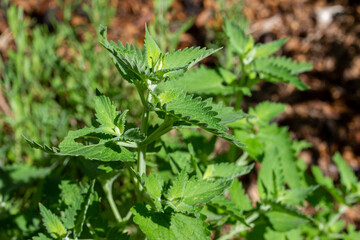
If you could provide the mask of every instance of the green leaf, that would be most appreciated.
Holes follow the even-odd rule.
[[[38,143],[25,137],[26,136],[22,135],[23,137],[29,144],[32,148],[39,149],[43,151],[51,154],[59,152],[58,151],[58,149],[54,147],[50,147],[46,145],[41,145]]]
[[[301,229],[294,229],[289,231],[283,232],[278,232],[274,231],[269,228],[267,228],[267,230],[264,236],[264,239],[267,240],[272,240],[276,239],[277,240],[303,240]]]
[[[183,170],[174,182],[172,186],[169,190],[167,194],[168,203],[175,211],[194,213],[200,211],[199,205],[206,203],[210,201],[215,197],[221,194],[231,183],[231,181],[227,181],[219,180],[215,181],[203,180],[199,180],[194,178],[188,179],[187,173]]]
[[[354,172],[343,158],[339,152],[336,152],[334,156],[333,155],[333,160],[338,168],[339,171],[341,184],[349,191],[350,191],[354,188],[355,188],[358,182],[357,178],[354,173]]]
[[[68,181],[62,181],[59,187],[61,191],[60,195],[62,202],[64,202],[68,207],[65,211],[65,215],[63,219],[62,219],[64,224],[67,229],[73,229],[75,226],[75,222],[77,214],[77,211],[80,210],[82,202],[84,201],[84,197],[82,194],[86,192],[84,192],[85,188],[83,186],[82,188],[76,184],[72,184]]]
[[[143,54],[140,49],[135,48],[133,45],[127,45],[124,47],[121,43],[117,44],[108,41],[106,37],[106,28],[101,28],[100,32],[102,39],[101,43],[104,48],[108,50],[113,61],[122,76],[131,83],[147,85],[148,84],[147,79],[157,83],[172,77],[181,75],[191,67],[203,59],[219,50],[200,48],[188,48],[163,54],[159,53],[154,44],[149,38],[146,39],[147,43],[146,44],[152,55],[147,58]],[[155,66],[148,66],[148,58],[156,57],[158,53],[159,55],[155,62],[150,62]]]
[[[16,164],[18,163],[10,165],[6,164],[3,168],[7,175],[8,174],[11,179],[11,184],[27,183],[35,179],[42,179],[49,175],[54,167],[55,166],[43,168],[39,168],[34,166],[28,165],[20,164]]]
[[[83,229],[83,225],[85,221],[86,215],[87,212],[90,205],[91,200],[91,196],[94,192],[94,190],[95,180],[93,180],[91,185],[89,187],[88,191],[84,200],[82,204],[80,212],[78,215],[77,220],[75,225],[75,229],[74,233],[78,238],[81,234]]]
[[[220,75],[221,75],[226,83],[229,84],[233,83],[237,78],[237,76],[235,74],[228,70],[224,68],[220,67],[216,70],[218,70]]]
[[[306,223],[310,220],[307,216],[298,210],[298,209],[287,206],[283,204],[277,203],[273,201],[268,200],[263,203],[269,204],[270,208],[271,207],[269,211],[264,214],[268,217],[268,218],[274,230],[278,231],[279,232],[285,232],[290,231],[290,230],[299,228],[302,225]]]
[[[203,101],[200,97],[193,98],[192,94],[187,96],[185,92],[174,89],[163,93],[159,97],[161,102],[156,105],[162,111],[172,116],[185,123],[197,126],[231,142],[238,146],[242,146],[240,142],[235,139],[235,137],[227,133],[228,128],[220,123],[222,121],[215,116],[219,113],[213,111],[213,104],[208,100]]]
[[[318,186],[310,186],[310,187],[298,189],[289,189],[285,191],[281,199],[281,202],[284,203],[291,205],[294,205],[302,203],[308,196],[318,188]]]
[[[310,71],[313,69],[313,65],[311,63],[303,62],[298,62],[294,61],[290,58],[284,57],[285,56],[282,56],[278,57],[272,57],[268,59],[271,63],[280,67],[285,68],[291,72],[293,74],[297,74],[305,72]]]
[[[163,69],[182,68],[185,66],[186,70],[190,68],[200,61],[216,52],[220,50],[222,48],[216,49],[209,49],[197,47],[196,48],[192,47],[190,48],[186,48],[182,50],[172,51],[166,54],[165,57],[164,61]]]
[[[219,114],[216,115],[216,117],[220,119],[220,124],[229,124],[236,121],[243,119],[246,117],[249,117],[249,115],[241,111],[235,111],[233,107],[224,106],[226,105],[222,102],[219,102],[215,104],[211,104],[211,99],[207,99],[206,101],[209,101],[209,105],[213,108],[211,109]]]
[[[246,195],[242,185],[243,184],[236,179],[234,179],[229,189],[230,199],[235,205],[236,207],[242,211],[248,211],[252,209],[252,205],[247,194]]]
[[[220,178],[231,179],[236,178],[240,176],[248,174],[252,169],[254,166],[254,164],[244,166],[240,166],[233,163],[222,163],[218,164],[212,164],[208,165],[205,172],[203,176],[204,179],[211,178]]]
[[[204,217],[196,218],[192,217],[179,213],[163,213],[153,212],[148,209],[143,205],[137,205],[131,209],[135,216],[133,221],[139,226],[141,230],[146,236],[150,240],[159,240],[157,239],[166,240],[180,239],[185,240],[203,240],[207,239],[210,240],[210,232],[207,228],[207,224]]]
[[[39,235],[32,238],[34,240],[51,240],[53,239],[49,238],[45,235],[41,233]]]
[[[112,103],[110,99],[104,95],[100,95],[95,97],[95,108],[97,121],[104,127],[114,128],[115,127],[115,123],[114,122],[117,115],[116,108]]]
[[[241,28],[240,25],[239,25],[234,22],[230,20],[225,20],[225,28],[224,30],[230,41],[230,43],[236,50],[236,51],[242,55],[244,55],[246,50],[247,45],[249,40],[246,36],[245,30]]]
[[[260,120],[263,124],[267,125],[267,124],[281,113],[285,111],[286,105],[284,104],[266,101],[265,101],[258,104],[255,109],[251,108],[250,107],[249,114],[257,116],[256,117],[256,119]],[[255,121],[255,118],[253,118],[252,121]]]
[[[264,151],[264,158],[268,159],[269,163],[274,161],[272,160],[278,158],[281,165],[284,176],[285,182],[290,186],[288,187],[296,189],[302,187],[301,185],[300,176],[297,170],[296,163],[296,158],[294,150],[292,148],[292,144],[291,137],[286,128],[279,128],[275,125],[270,125],[270,126],[259,128],[257,137],[269,150]],[[268,177],[266,181],[271,181],[272,177],[272,172]],[[277,166],[268,166],[272,169],[278,169]]]
[[[311,169],[315,179],[317,183],[323,187],[340,203],[344,203],[344,199],[343,199],[341,191],[339,189],[335,188],[333,181],[330,177],[325,177],[322,173],[321,169],[317,166],[312,166]]]
[[[94,160],[109,161],[121,161],[126,162],[131,161],[135,161],[133,153],[129,151],[125,148],[120,146],[114,141],[105,136],[94,133],[94,128],[84,128],[79,130],[74,131],[70,131],[63,141],[59,144],[60,150],[59,155],[82,156],[88,159]],[[99,141],[99,143],[84,145],[75,140],[82,137],[87,137],[90,139],[94,139]]]
[[[166,82],[165,84],[171,86],[172,88],[176,88],[183,89],[187,92],[192,93],[199,95],[225,95],[229,94],[233,92],[233,87],[225,86],[223,83],[224,80],[222,76],[218,74],[216,70],[207,68],[201,66],[198,68],[193,69],[195,70],[190,71],[182,76],[171,81]]]
[[[262,44],[257,44],[256,46],[256,50],[255,57],[267,57],[273,54],[279,50],[288,40],[288,38],[283,38],[285,39],[281,39],[274,41],[272,41],[268,43]]]
[[[226,199],[224,195],[220,195],[211,200],[211,201],[209,204],[218,208],[222,209],[225,213],[225,214],[233,216],[235,218],[241,222],[245,224],[246,224],[242,210],[238,208],[237,207],[233,202],[227,199]]]
[[[140,132],[141,131],[137,128],[132,128],[127,130],[126,130],[122,137],[124,141],[131,142],[142,142],[145,138],[144,134]]]
[[[145,47],[146,55],[148,63],[148,66],[153,68],[157,59],[158,59],[161,54],[161,50],[160,49],[150,34],[146,26],[145,27]]]
[[[65,236],[67,232],[65,228],[57,216],[53,214],[53,213],[40,203],[39,204],[40,211],[43,221],[44,225],[49,233],[50,233],[52,237],[56,238],[63,237]]]
[[[265,154],[258,176],[258,189],[260,198],[269,198],[276,199],[280,192],[284,190],[284,183],[283,179],[284,175],[284,171],[287,171],[283,168],[282,163],[278,154],[278,149],[276,146],[267,144],[265,147]]]
[[[293,85],[300,90],[305,90],[310,88],[300,79],[289,70],[285,67],[279,66],[272,62],[271,59],[261,58],[259,58],[254,60],[254,71],[261,73],[265,76],[261,78],[267,81],[271,81],[276,82],[280,81],[292,84]]]
[[[306,149],[312,146],[311,143],[310,143],[305,140],[300,140],[302,141],[293,141],[292,147],[295,152],[295,155],[297,155],[304,149]]]
[[[164,182],[158,174],[150,174],[149,176],[145,178],[145,186],[147,190],[147,192],[154,201],[155,205],[158,210],[160,210],[162,209],[161,202],[161,198]]]

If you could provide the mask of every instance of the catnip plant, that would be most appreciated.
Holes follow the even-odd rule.
[[[145,27],[144,51],[132,45],[108,41],[105,27],[100,27],[101,44],[107,51],[123,79],[136,89],[140,100],[141,116],[138,122],[127,122],[127,116],[131,109],[119,111],[123,103],[115,103],[97,90],[95,100],[95,120],[92,126],[69,132],[57,148],[39,144],[34,141],[26,139],[32,147],[40,149],[57,158],[64,158],[79,165],[85,177],[79,184],[64,179],[59,185],[59,201],[56,208],[40,203],[39,208],[46,231],[33,238],[37,240],[52,239],[192,239],[266,239],[358,239],[359,234],[352,225],[345,228],[345,223],[339,219],[342,213],[359,201],[359,183],[354,174],[339,154],[333,157],[341,175],[341,185],[338,189],[331,180],[323,176],[319,168],[313,166],[311,175],[306,171],[307,167],[298,156],[301,150],[310,145],[304,141],[292,140],[286,127],[279,127],[271,121],[286,109],[284,104],[265,101],[249,109],[247,114],[240,110],[244,94],[250,97],[256,83],[263,81],[290,83],[302,91],[308,88],[296,75],[312,68],[311,64],[295,62],[288,58],[272,56],[285,43],[286,39],[263,44],[255,44],[254,40],[241,25],[231,20],[225,20],[224,28],[227,38],[225,45],[225,57],[234,60],[234,64],[222,64],[214,69],[203,67],[190,69],[205,58],[224,50],[193,47],[175,51],[163,52]],[[251,200],[239,178],[253,171],[255,162],[261,164],[257,177],[258,200]],[[307,216],[302,210],[308,204],[324,210]],[[337,209],[333,209],[333,197],[339,205]],[[215,149],[219,142],[225,150]],[[104,196],[108,202],[101,201]]]
[[[129,216],[134,215],[133,220],[149,239],[206,239],[210,234],[205,218],[201,211],[204,205],[223,193],[231,184],[236,177],[246,174],[252,169],[253,165],[237,165],[233,163],[209,165],[204,173],[194,158],[193,165],[183,168],[179,174],[165,184],[160,175],[155,172],[147,173],[147,154],[150,147],[160,140],[161,136],[175,128],[188,127],[197,127],[239,146],[243,145],[228,132],[228,128],[225,124],[246,117],[242,112],[236,112],[230,107],[226,107],[221,103],[213,104],[210,99],[204,99],[187,94],[183,89],[166,86],[162,84],[184,74],[187,70],[206,57],[220,49],[191,48],[165,53],[161,52],[159,48],[147,30],[145,37],[145,53],[132,45],[109,42],[106,37],[106,28],[102,27],[100,31],[102,38],[101,45],[109,52],[110,56],[123,78],[135,86],[142,104],[141,128],[130,127],[125,118],[129,110],[118,111],[110,99],[99,92],[95,100],[96,122],[93,126],[70,132],[60,144],[58,149],[40,145],[33,141],[28,140],[32,146],[53,154],[64,156],[81,156],[98,164],[98,168],[106,171],[99,178],[115,217],[119,224],[129,221]],[[40,204],[40,210],[49,234],[60,238],[67,237],[80,238],[87,209],[94,199],[94,181],[87,188],[78,207],[70,207],[65,212],[65,220],[61,221],[44,206]],[[111,188],[118,171],[123,168],[127,169],[135,187],[136,203],[125,216],[121,216],[112,197]],[[149,120],[155,117],[160,118],[160,124],[153,126]],[[196,170],[195,176],[192,167]],[[80,208],[80,214],[76,211]],[[71,214],[72,218],[68,219]]]

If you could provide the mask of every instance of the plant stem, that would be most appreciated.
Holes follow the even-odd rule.
[[[149,136],[146,139],[141,145],[147,145],[156,140],[163,135],[172,129],[174,120],[172,119],[167,115],[166,115],[164,120],[162,124]]]
[[[241,78],[238,80],[238,84],[237,88],[235,92],[236,96],[235,95],[236,99],[234,109],[237,110],[239,110],[241,107],[242,100],[243,96],[243,94],[241,91],[241,87],[244,87],[245,85],[245,80],[247,77],[247,75],[244,62],[242,57],[240,57],[241,74]]]
[[[141,126],[140,130],[143,134],[147,135],[148,126],[149,112],[149,105],[148,101],[149,97],[149,91],[147,91],[140,87],[137,87],[143,106],[143,112],[141,120]],[[146,156],[147,146],[145,145],[138,145],[138,171],[140,175],[141,176],[146,173]],[[140,192],[143,189],[141,185],[139,185],[138,184]]]
[[[115,202],[113,198],[112,189],[113,183],[115,179],[120,175],[118,174],[116,175],[110,179],[109,179],[103,184],[102,182],[102,186],[105,193],[110,206],[116,220],[117,220],[120,224],[123,220],[118,210]]]

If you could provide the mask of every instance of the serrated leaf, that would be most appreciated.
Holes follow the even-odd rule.
[[[200,127],[220,137],[233,143],[238,146],[242,146],[240,142],[235,139],[235,137],[227,133],[228,128],[224,125],[220,124],[221,120],[216,117],[217,112],[213,111],[213,106],[208,99],[204,101],[199,97],[193,98],[193,95],[186,95],[186,93],[182,91],[176,90],[171,90],[161,94],[159,97],[161,102],[157,106],[160,110],[174,117],[183,122]]]
[[[319,187],[317,186],[310,186],[310,187],[298,189],[290,189],[286,190],[281,198],[281,202],[284,203],[292,205],[300,204],[301,203],[313,192]]]
[[[243,55],[245,54],[246,48],[247,45],[249,40],[248,39],[244,30],[244,29],[241,28],[241,26],[230,20],[225,20],[225,28],[224,30],[230,41],[231,45],[235,48],[237,52]]]
[[[127,130],[126,130],[122,137],[124,141],[133,142],[140,142],[144,141],[145,137],[144,134],[142,134],[138,128],[132,128]]]
[[[216,70],[207,68],[200,66],[184,75],[171,81],[166,82],[165,84],[170,86],[174,88],[184,89],[186,92],[193,93],[200,95],[204,94],[208,95],[212,94],[213,95],[227,95],[233,92],[233,87],[225,86],[223,83],[224,80],[222,76],[217,73]]]
[[[32,148],[39,149],[43,151],[51,154],[59,152],[58,151],[58,149],[54,147],[50,147],[46,145],[42,145],[34,141],[27,138],[23,135],[22,135],[23,137],[29,144]]]
[[[248,195],[246,195],[241,182],[240,182],[236,179],[234,179],[232,184],[229,189],[230,198],[231,202],[233,202],[237,208],[243,211],[248,211],[252,209],[251,201],[249,199]]]
[[[75,226],[75,222],[77,214],[77,211],[80,210],[82,202],[84,201],[84,198],[82,194],[84,191],[81,187],[76,184],[72,184],[67,181],[62,181],[59,187],[61,191],[60,195],[62,202],[64,202],[67,207],[65,210],[65,215],[63,219],[62,217],[62,220],[64,224],[67,229],[73,229]]]
[[[212,164],[208,165],[203,176],[203,179],[212,178],[220,178],[231,179],[244,175],[248,174],[252,169],[254,166],[254,164],[244,166],[240,166],[233,163],[222,163],[218,164]]]
[[[43,221],[44,225],[46,228],[49,234],[51,234],[52,237],[56,238],[65,236],[67,232],[65,228],[57,216],[54,214],[43,205],[40,202],[39,204],[40,211]]]
[[[141,230],[146,236],[150,240],[171,240],[175,239],[190,240],[203,240],[207,239],[210,240],[210,232],[207,228],[207,224],[205,221],[204,217],[196,218],[192,217],[179,213],[164,213],[152,212],[143,205],[137,205],[131,209],[135,216],[133,221],[139,226]]]
[[[270,166],[264,168],[268,170],[275,169],[279,169],[277,165],[273,166],[274,159],[278,159],[280,162],[284,176],[284,181],[288,184],[290,188],[301,188],[300,176],[297,170],[296,163],[296,158],[295,153],[292,147],[290,134],[288,133],[286,128],[279,128],[275,125],[271,125],[269,126],[260,128],[256,137],[263,144],[269,149],[265,151],[264,159],[268,159]],[[272,173],[269,173],[264,181],[267,182],[272,182]]]
[[[45,235],[41,233],[39,235],[32,238],[32,240],[51,240],[53,239],[49,238]]]
[[[186,70],[190,68],[200,61],[216,52],[220,50],[222,48],[216,49],[209,49],[197,47],[193,47],[189,48],[186,48],[182,50],[172,51],[168,53],[166,53],[164,61],[163,69],[169,69],[182,67],[186,67]]]
[[[297,74],[302,73],[307,71],[311,71],[313,69],[313,65],[311,63],[305,62],[298,62],[294,61],[290,58],[284,57],[285,56],[281,56],[279,57],[272,57],[268,60],[273,64],[287,69],[293,74]]]
[[[164,182],[158,174],[150,174],[149,176],[145,178],[145,185],[147,192],[154,201],[155,205],[159,211],[160,210],[162,209],[161,202],[161,198]]]
[[[268,217],[268,218],[274,230],[278,231],[279,232],[284,232],[299,228],[299,226],[300,226],[306,223],[311,219],[297,209],[295,208],[269,200],[266,200],[265,203],[269,204],[271,208],[269,211],[264,214]]]
[[[257,44],[256,46],[256,50],[255,57],[267,57],[275,53],[276,52],[287,42],[288,38],[283,38],[285,39],[281,39],[274,41],[272,41],[268,43],[262,44]]]
[[[267,81],[273,81],[275,82],[280,81],[292,84],[293,85],[300,90],[305,90],[310,88],[300,79],[289,70],[287,68],[280,66],[277,65],[272,62],[271,59],[263,58],[259,58],[254,60],[254,70],[257,72],[265,74],[265,76],[261,78]]]
[[[267,125],[267,124],[281,113],[285,111],[286,105],[284,104],[266,101],[265,101],[258,104],[255,109],[251,108],[250,107],[249,114],[254,115],[255,115],[258,120]],[[256,121],[253,117],[252,121]]]
[[[220,75],[221,75],[223,79],[227,84],[231,84],[232,83],[237,79],[237,76],[235,74],[230,71],[224,68],[220,67],[216,70],[218,70]]]
[[[118,145],[113,141],[107,137],[96,134],[94,134],[94,128],[85,128],[78,130],[74,131],[70,131],[63,141],[59,144],[60,150],[59,155],[82,156],[88,159],[94,160],[107,161],[124,161],[122,162],[134,161],[134,154],[125,148]],[[81,137],[86,137],[98,139],[99,142],[95,144],[84,145],[75,141],[77,139]]]
[[[242,210],[237,208],[237,206],[231,201],[227,199],[226,199],[224,195],[220,195],[211,200],[210,205],[215,206],[222,209],[225,213],[234,217],[241,222],[245,224],[246,224]]]
[[[301,229],[295,229],[285,232],[278,232],[274,231],[269,228],[267,228],[267,230],[265,234],[264,235],[264,239],[267,240],[275,240],[273,239],[280,240],[303,240]]]
[[[312,146],[313,145],[305,140],[300,140],[302,141],[293,141],[292,147],[295,152],[295,155],[297,155],[304,149],[306,149]]]
[[[210,100],[209,103],[209,104],[212,108],[212,110],[218,113],[216,116],[216,117],[220,119],[220,124],[229,124],[236,121],[243,119],[246,117],[250,116],[241,111],[235,111],[233,107],[224,106],[226,105],[222,102],[219,102],[215,104],[211,104]]]
[[[94,192],[94,190],[95,180],[93,180],[88,190],[83,202],[82,203],[81,207],[80,212],[77,217],[77,220],[76,220],[74,232],[77,237],[79,237],[81,234],[83,229],[83,225],[85,220],[87,211],[90,205],[91,200],[91,196]]]
[[[210,201],[215,197],[221,194],[226,188],[230,186],[231,181],[226,181],[220,180],[214,181],[202,180],[198,180],[192,177],[189,181],[186,171],[182,171],[169,190],[167,195],[168,203],[175,211],[194,213],[200,210],[199,205],[206,203]]]
[[[116,117],[117,113],[116,111],[116,107],[114,106],[109,98],[103,95],[100,95],[95,97],[95,107],[96,115],[95,113],[98,122],[105,127],[113,128],[115,125],[114,121]]]
[[[336,152],[334,156],[333,155],[333,160],[338,168],[339,171],[341,184],[350,192],[358,183],[357,177],[355,176],[354,172],[343,158],[339,152]]]
[[[315,179],[317,183],[323,187],[340,203],[344,203],[344,199],[343,199],[341,191],[339,189],[335,188],[333,181],[330,177],[325,177],[322,173],[321,169],[317,166],[312,166],[311,169]]]
[[[187,48],[183,50],[174,51],[162,54],[156,59],[154,68],[148,65],[148,60],[142,53],[140,49],[138,49],[131,45],[127,45],[124,47],[121,43],[117,44],[108,41],[106,37],[106,29],[103,27],[100,31],[103,40],[100,42],[104,48],[108,50],[113,61],[122,76],[131,83],[142,84],[147,84],[147,79],[157,83],[172,77],[178,76],[182,74],[195,64],[210,55],[219,50],[208,49],[204,48]],[[150,48],[155,57],[159,53],[154,45]]]
[[[4,165],[3,170],[8,174],[11,179],[12,184],[27,183],[34,179],[40,179],[44,178],[49,175],[54,167],[55,166],[43,168],[39,168],[34,166],[21,164],[14,164],[12,165]]]
[[[145,27],[145,47],[146,55],[148,63],[148,66],[153,67],[155,63],[155,62],[159,57],[161,53],[161,51],[160,49],[150,34],[146,26]]]

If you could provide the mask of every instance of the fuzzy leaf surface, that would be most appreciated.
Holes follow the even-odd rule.
[[[354,172],[347,163],[342,157],[338,151],[333,157],[333,160],[338,168],[339,169],[340,177],[341,184],[349,191],[351,191],[353,187],[355,187],[356,186],[358,182],[357,178],[354,173]]]
[[[272,41],[268,43],[262,44],[257,45],[256,48],[255,57],[267,57],[275,53],[276,52],[287,42],[288,38],[283,38],[285,39],[281,39],[274,41]]]
[[[40,211],[43,221],[44,225],[49,233],[50,233],[52,237],[56,238],[65,236],[67,232],[65,228],[57,216],[54,214],[43,205],[40,202],[39,205]]]
[[[234,136],[226,132],[229,129],[224,125],[220,124],[221,119],[217,118],[218,113],[213,110],[213,104],[210,104],[211,101],[207,100],[204,101],[199,97],[194,98],[193,95],[186,95],[186,93],[182,91],[174,89],[163,93],[159,96],[161,103],[158,103],[157,106],[160,110],[188,124],[194,125],[202,128],[205,130],[233,143],[238,146],[242,146],[240,142],[236,140]]]
[[[251,201],[250,201],[248,196],[242,186],[241,182],[240,182],[236,179],[234,179],[229,189],[230,199],[235,205],[236,207],[242,211],[247,211],[252,209]]]
[[[302,73],[307,71],[311,71],[313,69],[313,65],[311,63],[305,62],[297,62],[289,58],[282,56],[278,57],[272,57],[268,59],[272,64],[288,69],[292,74],[297,74]]]
[[[207,95],[226,95],[230,94],[233,90],[233,88],[228,86],[223,85],[224,78],[219,74],[218,74],[216,70],[207,68],[200,66],[184,75],[171,81],[164,83],[170,85],[174,88],[184,89],[186,92],[193,93],[200,95],[204,94]]]
[[[108,137],[94,133],[94,128],[85,128],[78,130],[74,131],[70,131],[63,141],[59,145],[60,150],[59,155],[82,156],[88,159],[94,160],[109,161],[124,161],[122,162],[134,161],[134,154],[125,148],[118,145]],[[76,139],[84,136],[86,137],[98,139],[100,141],[95,144],[84,145],[75,141]]]
[[[203,176],[204,179],[211,178],[220,178],[231,179],[244,175],[248,174],[252,169],[254,166],[254,164],[244,166],[240,166],[233,163],[222,163],[218,164],[212,164],[208,165]]]
[[[145,180],[145,185],[147,192],[154,201],[155,205],[157,208],[157,209],[161,210],[161,198],[164,182],[158,174],[150,174]]]
[[[231,181],[216,180],[217,181],[200,180],[193,178],[189,180],[186,172],[183,170],[174,182],[172,186],[169,190],[167,195],[168,203],[175,211],[194,213],[200,210],[199,205],[206,203],[210,201],[215,197],[221,194],[224,190],[230,186]]]
[[[271,208],[272,209],[264,214],[268,217],[268,218],[274,229],[275,230],[279,232],[284,232],[289,231],[293,229],[297,229],[300,226],[306,223],[310,220],[307,216],[295,208],[269,200],[265,201],[265,202],[269,204]]]
[[[293,85],[300,90],[305,90],[309,88],[305,83],[303,83],[301,79],[300,79],[289,70],[286,68],[275,64],[269,59],[263,58],[259,58],[254,60],[254,70],[261,73],[265,74],[264,80],[268,80],[273,81],[275,82],[280,81],[292,84]]]
[[[190,48],[186,48],[182,50],[172,51],[166,54],[165,57],[163,69],[169,69],[182,67],[186,67],[186,70],[190,68],[200,61],[216,52],[220,50],[220,48],[218,49],[209,49],[197,47],[192,47]]]
[[[141,230],[146,236],[150,240],[159,240],[157,239],[166,240],[180,239],[185,240],[210,240],[210,232],[207,228],[208,225],[205,221],[205,217],[196,218],[192,217],[179,213],[165,213],[153,212],[147,208],[143,205],[137,205],[131,209],[135,216],[133,221],[139,226]]]

